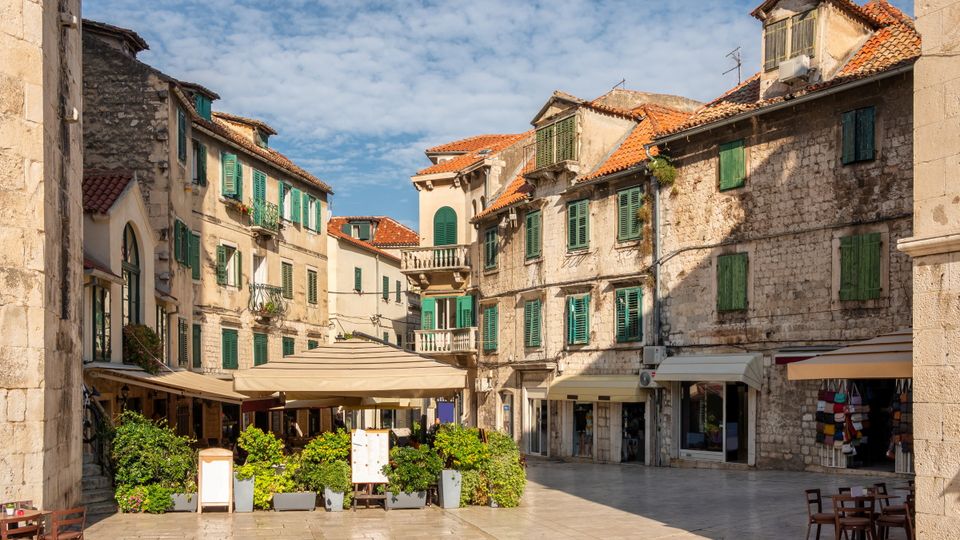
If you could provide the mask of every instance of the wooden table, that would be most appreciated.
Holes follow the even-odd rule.
[[[9,526],[28,521],[39,521],[41,529],[40,536],[43,536],[43,517],[50,513],[41,510],[23,509],[18,509],[13,516],[8,516],[4,510],[0,517],[0,534],[10,532],[16,532],[16,528],[12,528]],[[16,515],[22,511],[23,515]]]

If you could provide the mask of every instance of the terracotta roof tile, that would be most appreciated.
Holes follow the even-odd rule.
[[[84,171],[84,178],[82,184],[83,208],[85,212],[92,213],[106,214],[126,188],[134,176],[131,172],[123,170],[102,170],[95,169]]]
[[[505,139],[515,137],[513,134],[488,134],[484,135],[478,135],[428,148],[426,154],[437,153],[466,153],[487,148]]]
[[[373,239],[370,243],[376,246],[382,247],[389,246],[417,246],[420,242],[419,234],[415,231],[393,219],[383,215],[379,220]]]
[[[681,124],[690,117],[690,113],[675,110],[660,106],[648,104],[634,110],[641,113],[644,119],[638,124],[617,149],[613,151],[601,165],[592,172],[578,179],[579,183],[626,170],[648,159],[643,146],[651,142],[655,133]],[[650,150],[654,156],[658,151],[655,147]]]
[[[274,135],[278,133],[273,128],[266,123],[260,120],[250,118],[219,111],[212,111],[212,117],[220,118],[232,122],[244,124],[261,129],[261,130]]]
[[[354,245],[387,258],[398,263],[401,262],[399,258],[381,249],[366,241],[360,240],[342,232],[341,227],[349,221],[357,218],[339,217],[332,217],[328,223],[328,234],[339,239],[346,241]]]
[[[531,157],[519,173],[494,200],[492,204],[477,214],[471,221],[478,221],[505,208],[523,201],[530,199],[534,190],[534,185],[523,176],[534,169],[535,162],[535,158]]]
[[[880,23],[869,10],[865,6],[861,6],[851,0],[830,0],[833,5],[853,16],[859,18],[868,24],[876,26]],[[766,0],[751,12],[751,15],[758,18],[761,13],[768,10],[781,0]]]
[[[483,146],[467,153],[438,163],[417,172],[415,176],[434,174],[448,172],[457,172],[470,167],[478,163],[529,135],[533,132],[525,132],[525,133],[501,136],[490,145]]]
[[[860,48],[833,79],[801,88],[790,94],[791,99],[911,64],[919,58],[921,50],[921,37],[907,16],[884,0],[873,0],[860,8],[867,16],[876,21],[879,28]],[[657,132],[656,137],[660,138],[743,113],[756,110],[785,101],[788,97],[782,96],[760,100],[760,74],[758,73],[698,110],[686,123]]]

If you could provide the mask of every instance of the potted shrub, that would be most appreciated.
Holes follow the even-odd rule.
[[[266,433],[254,426],[250,426],[240,434],[237,445],[247,453],[245,464],[235,469],[234,494],[235,512],[251,512],[254,506],[261,509],[269,509],[273,494],[278,488],[274,485],[277,480],[277,474],[275,468],[283,462],[283,442],[271,433]]]
[[[324,505],[327,511],[334,512],[341,511],[349,506],[353,487],[351,477],[351,469],[349,464],[345,461],[336,460],[319,465],[318,479],[323,488]]]
[[[323,493],[324,505],[328,511],[339,511],[349,506],[352,496],[351,470],[348,461],[351,447],[350,434],[343,428],[336,431],[324,433],[309,442],[301,453],[300,476],[299,482],[311,489]]]
[[[172,511],[177,512],[196,512],[198,506],[196,481],[191,478],[182,487],[180,492],[174,492],[172,495],[173,504]]]
[[[439,457],[433,449],[424,445],[418,448],[408,447],[395,447],[390,452],[390,463],[384,466],[383,470],[388,479],[388,483],[386,487],[386,509],[423,508],[426,502],[426,490],[437,481],[437,477],[442,467],[442,463]]]
[[[461,491],[463,480],[462,471],[477,470],[486,463],[489,458],[489,450],[480,438],[478,430],[454,424],[445,424],[438,429],[434,438],[434,445],[444,465],[440,478],[439,489],[440,503],[441,507],[446,509],[459,507],[461,502]]]
[[[254,464],[245,464],[235,468],[234,486],[233,499],[235,512],[252,512],[253,510],[256,467]]]
[[[497,507],[513,507],[518,506],[524,491],[526,482],[526,472],[521,462],[519,449],[516,443],[511,437],[499,432],[488,432],[488,445],[491,457],[481,469],[488,482],[489,490],[490,505]]]
[[[273,507],[275,511],[288,511],[293,510],[312,511],[316,508],[317,491],[307,486],[303,476],[298,473],[301,466],[299,458],[292,456],[277,468],[274,477]]]

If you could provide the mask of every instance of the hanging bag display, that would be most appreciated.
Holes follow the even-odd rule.
[[[851,387],[850,395],[849,397],[850,405],[857,406],[862,405],[863,402],[862,397],[856,385],[854,383]]]

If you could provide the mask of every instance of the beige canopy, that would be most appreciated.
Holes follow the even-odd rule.
[[[761,388],[763,381],[762,355],[755,353],[743,354],[684,355],[665,358],[657,368],[654,375],[654,380],[658,382],[675,381],[710,381],[741,382],[755,389]]]
[[[625,402],[643,402],[647,396],[641,391],[639,375],[570,375],[556,378],[550,385],[548,392],[548,399],[555,400],[600,401]]]
[[[230,381],[181,369],[177,370],[165,370],[155,375],[148,373],[137,366],[125,364],[102,362],[90,363],[84,367],[85,374],[91,377],[112,380],[136,385],[178,395],[201,398],[237,404],[248,397],[234,391]]]
[[[353,339],[324,345],[279,359],[236,373],[234,380],[234,390],[250,396],[261,396],[282,392],[287,400],[339,397],[416,398],[451,396],[466,387],[466,370],[382,344],[358,339]]]
[[[788,364],[788,380],[836,379],[895,379],[912,377],[912,329],[904,329],[893,333],[882,335],[872,339],[855,343],[805,360]]]

